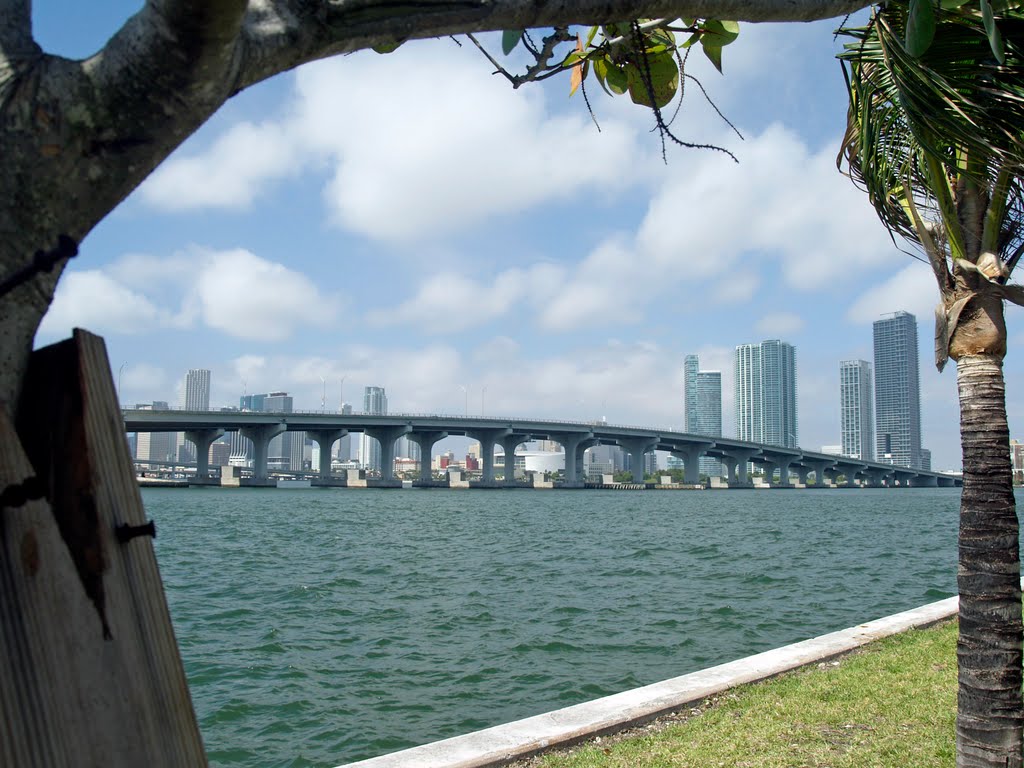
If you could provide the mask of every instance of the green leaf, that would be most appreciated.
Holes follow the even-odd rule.
[[[520,41],[525,30],[520,29],[518,30],[504,30],[502,37],[502,50],[507,57],[516,47]]]
[[[611,62],[607,68],[606,77],[607,84],[610,90],[614,93],[620,95],[625,93],[629,86],[629,81],[625,69]]]
[[[971,1],[969,0],[940,0],[940,7],[944,10],[954,10],[961,7]]]
[[[613,96],[606,83],[607,74],[609,66],[609,60],[605,57],[601,57],[593,60],[593,70],[600,86],[609,96]]]
[[[678,65],[671,53],[648,58],[648,62],[654,99],[653,103],[640,68],[643,64],[628,64],[624,68],[628,81],[628,88],[631,99],[634,103],[644,106],[662,108],[672,101],[678,89],[679,77]]]
[[[401,42],[389,41],[372,46],[372,50],[380,54],[389,54],[396,50],[401,46]]]
[[[585,43],[585,47],[590,47],[598,31],[599,27],[595,25],[591,28],[589,32]]]
[[[562,63],[562,68],[568,68],[574,66],[584,59],[585,55],[576,50],[566,56]]]
[[[911,57],[918,58],[922,56],[932,44],[936,29],[936,23],[932,0],[910,0],[905,37],[905,49]]]
[[[702,40],[702,48],[704,53],[720,73],[722,72],[722,47],[710,46]]]
[[[997,60],[1001,65],[1005,65],[1006,61],[1003,41],[1000,33],[995,23],[993,8],[989,0],[981,0],[981,7],[984,25],[992,52]]]
[[[739,26],[737,22],[731,21],[723,21],[708,19],[702,25],[702,29],[701,40],[703,45],[714,47],[721,48],[733,42],[739,36]]]

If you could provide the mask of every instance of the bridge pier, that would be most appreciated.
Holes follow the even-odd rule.
[[[335,442],[350,433],[348,429],[334,429],[332,430],[307,430],[305,433],[319,445],[319,462],[318,473],[321,479],[326,480],[331,476],[331,466],[332,462],[331,451]]]
[[[646,453],[654,449],[658,443],[658,439],[649,437],[641,437],[637,438],[619,438],[618,443],[631,457],[631,470],[634,483],[640,484],[644,483],[644,458]]]
[[[727,452],[723,451],[723,462],[726,466],[729,485],[749,485],[750,481],[747,472],[747,465],[754,456],[759,455],[760,451],[756,449],[742,450],[738,449],[734,449]]]
[[[910,479],[910,487],[939,487],[938,479],[934,476],[928,476],[916,475]]]
[[[413,431],[408,434],[410,440],[419,446],[421,454],[420,459],[420,481],[428,481],[432,480],[432,449],[434,444],[449,435],[448,431]]]
[[[270,440],[287,430],[286,424],[282,423],[241,428],[238,433],[247,438],[253,443],[253,472],[256,480],[267,480],[268,474],[268,448]]]
[[[698,444],[692,444],[684,448],[673,450],[670,454],[684,461],[684,482],[689,485],[696,485],[700,483],[700,459],[710,445]]]
[[[504,486],[516,486],[515,473],[515,449],[526,439],[527,435],[512,433],[502,438],[501,442],[504,453]]]
[[[588,448],[598,442],[591,432],[564,436],[560,441],[565,451],[565,462],[564,487],[579,487],[583,485],[582,477],[584,452]]]
[[[815,485],[818,487],[827,487],[833,484],[831,480],[826,477],[826,470],[833,466],[835,462],[821,461],[804,458],[802,461],[803,470],[800,476],[800,482],[806,485],[808,473],[813,470],[815,477]]]
[[[467,436],[478,440],[481,448],[482,471],[481,480],[482,485],[486,486],[494,484],[495,480],[494,463],[494,448],[499,441],[512,433],[510,428],[499,428],[497,429],[484,429],[466,432]]]
[[[199,480],[209,478],[209,452],[211,444],[226,432],[223,428],[190,430],[184,432],[186,439],[193,443],[196,449],[196,461],[197,469],[196,476]]]
[[[395,441],[401,436],[411,432],[411,427],[407,425],[399,426],[373,427],[365,429],[365,434],[372,438],[377,439],[380,445],[381,453],[381,478],[383,482],[394,481],[394,457]]]

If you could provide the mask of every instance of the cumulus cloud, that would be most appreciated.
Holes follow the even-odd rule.
[[[171,211],[181,211],[208,208],[244,209],[252,203],[265,182],[297,173],[302,167],[303,153],[301,145],[285,126],[269,123],[257,125],[244,122],[233,125],[204,152],[195,155],[177,154],[159,167],[141,188],[142,199],[154,207]]]
[[[939,298],[934,276],[929,266],[912,260],[908,265],[897,271],[887,279],[869,289],[853,302],[846,314],[847,319],[854,323],[864,324],[876,321],[883,315],[898,311],[906,311],[916,316],[918,323],[930,321]]]
[[[460,231],[492,216],[517,212],[549,201],[566,198],[587,187],[615,186],[625,189],[636,176],[639,131],[634,123],[613,116],[603,121],[601,134],[594,130],[584,110],[552,117],[542,88],[512,90],[497,82],[473,51],[457,49],[446,41],[411,43],[388,57],[365,54],[319,62],[301,68],[295,75],[293,101],[277,121],[235,124],[203,150],[190,153],[186,149],[169,159],[143,187],[142,200],[167,211],[200,208],[245,208],[271,182],[312,166],[328,168],[330,177],[323,191],[328,218],[342,228],[381,241],[410,242]]]
[[[53,301],[40,326],[38,333],[40,337],[49,339],[67,336],[75,326],[101,333],[143,333],[169,323],[170,313],[161,309],[143,294],[133,290],[98,269],[65,274],[60,282]]]
[[[97,270],[67,273],[61,281],[53,303],[38,332],[41,338],[60,337],[76,326],[110,334],[136,334],[162,328],[188,329],[203,326],[236,338],[273,341],[285,340],[302,327],[329,325],[337,317],[340,299],[324,293],[305,275],[241,249],[223,251],[195,248],[166,260],[153,256],[131,255]]]
[[[564,269],[556,265],[540,263],[525,269],[514,268],[498,273],[489,284],[458,273],[447,272],[427,277],[411,299],[394,309],[374,310],[368,314],[368,322],[377,326],[406,325],[430,332],[444,332],[464,322],[466,317],[473,318],[474,322],[483,323],[503,315],[520,302],[541,303],[554,291],[564,278]]]

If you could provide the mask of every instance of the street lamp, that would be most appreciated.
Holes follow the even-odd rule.
[[[339,413],[342,413],[344,410],[343,387],[346,376],[342,376],[340,379],[340,386],[339,393],[340,397],[339,408]]]
[[[322,391],[321,408],[321,412],[325,412],[326,408],[326,380],[323,376],[319,376],[322,383]]]
[[[117,394],[119,405],[121,405],[121,383],[122,375],[123,371],[127,364],[125,361],[120,367],[118,373],[118,379]]]
[[[485,414],[485,397],[487,390],[487,386],[483,386],[481,393],[481,416],[483,417]]]
[[[465,400],[465,408],[464,413],[468,418],[468,388],[463,385],[459,385],[459,388],[464,392]]]

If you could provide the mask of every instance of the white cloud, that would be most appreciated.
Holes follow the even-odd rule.
[[[174,212],[212,207],[241,209],[250,206],[264,182],[295,174],[301,168],[303,152],[300,145],[284,126],[268,123],[259,125],[243,122],[234,125],[201,154],[173,156],[152,174],[140,189],[143,200],[157,208]]]
[[[583,108],[563,116],[550,116],[543,88],[514,90],[495,79],[475,51],[457,49],[448,41],[420,41],[383,58],[369,52],[306,65],[295,75],[295,98],[286,115],[276,122],[235,124],[202,151],[172,156],[142,187],[142,200],[160,209],[245,208],[271,182],[312,166],[332,168],[324,193],[329,218],[341,227],[377,240],[406,243],[462,231],[492,216],[516,213],[552,200],[567,199],[583,188],[626,190],[636,179],[646,151],[638,146],[638,131],[633,122],[613,116],[602,121],[602,132],[596,132]]]
[[[556,265],[540,263],[525,269],[514,268],[498,273],[489,285],[458,273],[447,272],[427,277],[413,298],[394,309],[373,310],[368,315],[368,321],[375,326],[405,325],[429,332],[447,332],[472,318],[474,323],[484,323],[505,314],[519,302],[542,303],[554,291],[564,278],[564,269]]]
[[[50,309],[40,327],[40,338],[66,336],[72,327],[85,327],[95,331],[114,334],[136,334],[162,328],[187,329],[201,325],[238,338],[273,341],[285,340],[302,327],[324,327],[335,320],[339,307],[339,298],[323,293],[307,276],[241,249],[222,251],[195,248],[164,260],[154,256],[132,255],[106,265],[103,269],[65,273]]]
[[[764,316],[757,321],[755,327],[758,332],[766,336],[779,337],[795,333],[803,329],[805,321],[799,315],[789,312],[776,312]]]
[[[210,327],[236,337],[245,339],[278,341],[290,337],[297,328],[305,326],[327,326],[334,320],[338,307],[337,299],[322,294],[309,278],[278,263],[268,261],[242,249],[232,251],[200,253],[202,265],[194,289],[200,301],[203,321]]]
[[[865,324],[877,320],[883,315],[898,311],[906,311],[916,316],[919,324],[923,322],[929,325],[939,298],[934,276],[929,266],[913,260],[906,266],[893,274],[889,278],[869,289],[858,298],[847,311],[847,319],[858,324]]]
[[[99,333],[142,333],[164,324],[169,316],[145,296],[127,287],[100,270],[66,273],[60,282],[53,301],[37,332],[41,338],[51,339],[67,336],[74,327],[81,327]]]

